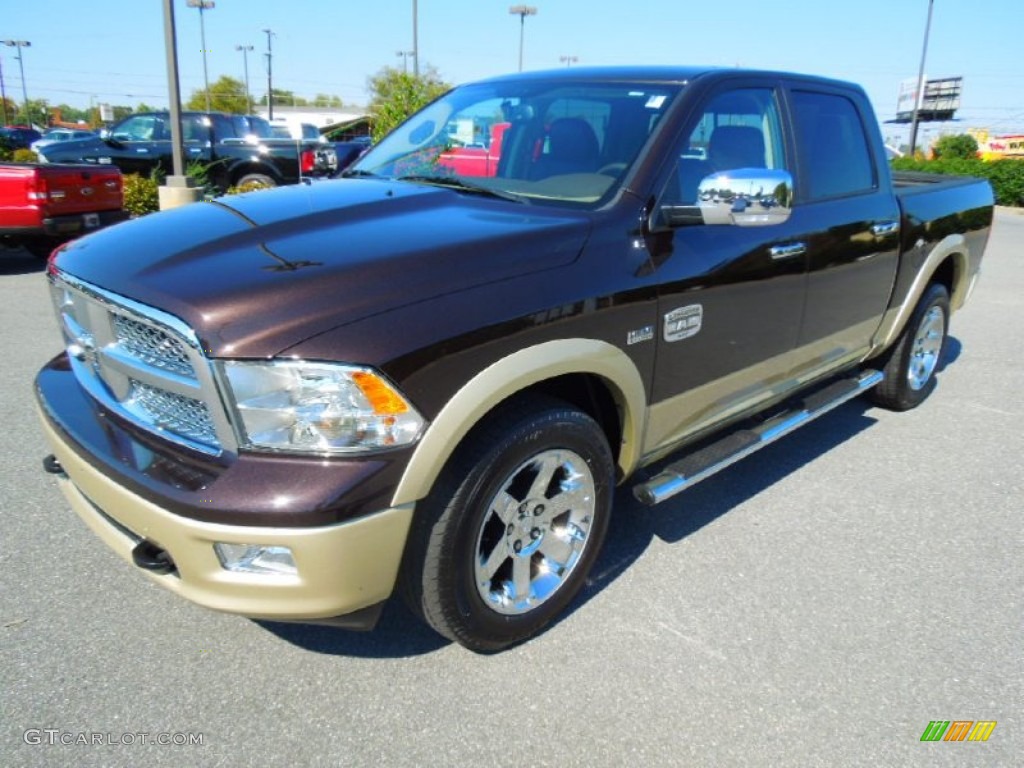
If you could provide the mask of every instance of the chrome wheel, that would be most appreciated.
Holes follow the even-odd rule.
[[[478,593],[488,607],[500,614],[519,615],[529,612],[555,594],[574,570],[589,542],[595,507],[595,482],[586,461],[569,449],[550,449],[536,455],[516,468],[502,483],[500,489],[489,502],[475,544],[475,582]]]
[[[945,314],[940,306],[931,306],[923,317],[913,338],[907,374],[908,384],[912,390],[921,390],[929,382],[938,364],[945,335]]]

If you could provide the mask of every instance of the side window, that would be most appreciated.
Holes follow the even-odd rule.
[[[802,195],[807,199],[814,200],[870,192],[877,187],[875,172],[863,126],[857,109],[851,100],[841,95],[796,90],[793,94],[794,123],[805,188]]]
[[[187,142],[196,142],[205,143],[208,136],[208,132],[202,117],[195,115],[187,115],[182,117],[183,140]]]
[[[126,119],[116,126],[112,134],[113,138],[123,141],[154,141],[166,138],[164,134],[164,121],[155,115],[138,115]]]
[[[768,88],[745,88],[720,93],[711,99],[677,151],[678,169],[674,183],[678,185],[678,193],[673,189],[666,190],[666,197],[685,205],[695,204],[699,185],[702,179],[711,174],[744,168],[785,169],[784,145],[778,106],[773,90]]]

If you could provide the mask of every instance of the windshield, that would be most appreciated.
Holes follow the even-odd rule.
[[[350,175],[373,175],[422,183],[443,183],[456,188],[473,188],[524,201],[592,207],[611,197],[679,88],[679,84],[621,83],[593,83],[566,81],[510,80],[456,88],[419,112],[382,140],[351,169]]]

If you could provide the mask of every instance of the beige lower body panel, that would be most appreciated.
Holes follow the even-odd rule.
[[[340,616],[384,601],[393,591],[413,511],[413,504],[392,508],[351,522],[320,528],[270,528],[224,525],[197,521],[176,515],[120,486],[81,458],[43,416],[45,434],[68,477],[60,479],[60,487],[73,509],[102,540],[129,563],[136,540],[110,520],[167,551],[177,567],[176,573],[162,575],[138,569],[156,583],[204,607],[255,618],[287,620],[318,619]],[[225,571],[212,547],[215,542],[286,546],[291,549],[297,566],[297,575],[261,575]]]

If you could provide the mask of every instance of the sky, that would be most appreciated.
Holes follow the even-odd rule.
[[[917,76],[930,0],[653,0],[630,4],[608,0],[528,0],[538,13],[525,19],[523,69],[538,70],[570,65],[671,64],[789,70],[852,80],[864,86],[881,120],[894,118],[900,82]],[[417,8],[420,67],[435,66],[444,82],[458,84],[518,69],[521,17],[509,13],[509,0],[220,0],[204,14],[210,83],[225,74],[243,81],[243,57],[236,45],[254,45],[248,56],[251,91],[258,96],[266,90],[266,28],[273,29],[273,85],[311,99],[318,93],[339,95],[347,107],[367,104],[367,79],[385,66],[402,67],[400,52],[413,49],[413,6]],[[168,100],[162,0],[0,0],[0,39],[28,40],[23,60],[28,97],[81,107],[94,103],[165,106]],[[941,129],[987,128],[995,133],[1024,132],[1024,73],[1019,52],[1024,31],[1024,0],[935,0],[926,67],[928,77],[964,76],[961,122]],[[203,63],[198,10],[174,0],[182,98],[203,87]],[[0,46],[3,80],[7,95],[21,102],[21,81],[14,48]],[[898,136],[903,128],[883,126],[885,136]]]

